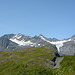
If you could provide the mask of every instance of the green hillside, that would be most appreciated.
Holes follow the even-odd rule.
[[[64,75],[62,74],[67,75],[75,75],[75,55],[66,55],[68,56],[63,56],[64,58],[60,64],[61,64],[61,66],[58,70],[57,68],[56,70],[58,74],[56,75]]]
[[[0,52],[0,75],[64,75],[62,74],[67,75],[74,75],[75,71],[75,55],[73,56],[64,56],[64,58],[62,62],[61,63],[61,67],[56,69],[52,69],[55,65],[54,58],[57,58],[58,57],[58,53],[57,53],[52,45],[50,46],[46,46],[33,48],[29,48],[20,50],[16,50],[10,51]]]

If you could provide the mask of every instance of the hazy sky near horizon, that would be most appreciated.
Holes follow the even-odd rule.
[[[5,34],[12,34],[10,33],[16,34],[21,33],[25,35],[33,36],[41,34],[44,35],[44,36],[49,38],[49,37],[53,38],[54,37],[58,39],[62,39],[70,37],[73,35],[75,35],[75,0],[0,0],[0,36],[4,35]]]

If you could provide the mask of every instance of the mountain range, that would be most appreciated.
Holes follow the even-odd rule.
[[[0,37],[0,51],[16,50],[17,50],[30,47],[39,47],[47,45],[54,45],[52,46],[56,49],[54,50],[57,50],[59,54],[64,55],[73,55],[75,52],[75,35],[74,35],[71,37],[67,39],[59,40],[55,38],[48,38],[44,37],[41,33],[39,36],[35,35],[34,37],[27,36],[20,33],[18,34],[6,34]]]

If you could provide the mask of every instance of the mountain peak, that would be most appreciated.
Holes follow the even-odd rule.
[[[40,37],[44,37],[41,33],[39,36]]]
[[[41,33],[39,36],[43,36]]]
[[[19,33],[17,35],[21,36],[23,34]]]

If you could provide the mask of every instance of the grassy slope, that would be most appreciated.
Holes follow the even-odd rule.
[[[53,66],[54,63],[51,61],[56,55],[54,54],[56,53],[53,47],[51,46],[46,46],[42,47],[34,48],[30,48],[14,51],[12,51],[0,52],[0,75],[75,75],[75,55],[71,56],[72,55],[68,56],[64,56],[64,58],[62,62],[61,63],[61,67],[57,69],[50,69],[49,67]]]
[[[0,75],[5,75],[3,74],[8,75],[14,74],[13,75],[17,73],[19,74],[24,72],[22,71],[29,70],[27,71],[31,70],[29,71],[36,69],[38,70],[42,68],[43,69],[48,67],[49,65],[51,67],[50,63],[51,64],[55,64],[51,61],[49,60],[52,60],[55,56],[55,51],[53,47],[51,46],[46,46],[42,47],[34,48],[29,48],[20,50],[12,51],[0,52]]]
[[[68,56],[63,56],[64,58],[60,64],[61,64],[61,67],[58,69],[56,69],[58,75],[64,75],[62,74],[67,75],[75,75],[75,55],[66,55]]]

